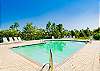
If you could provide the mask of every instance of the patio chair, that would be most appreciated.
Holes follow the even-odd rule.
[[[3,43],[8,43],[8,41],[6,37],[3,38]]]
[[[9,42],[13,42],[15,41],[11,38],[13,37],[9,37]]]
[[[66,38],[66,36],[63,37]]]
[[[18,42],[19,40],[18,41],[17,37],[14,37],[14,42]]]
[[[18,38],[18,41],[22,41],[20,37],[16,37]]]
[[[52,39],[54,39],[54,36],[52,36]]]
[[[75,36],[72,37],[75,38]]]

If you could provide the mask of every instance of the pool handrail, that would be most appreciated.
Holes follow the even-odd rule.
[[[49,67],[47,71],[49,71],[51,67],[49,63],[47,63],[43,65],[40,71],[42,71],[45,67],[45,66],[49,64]]]

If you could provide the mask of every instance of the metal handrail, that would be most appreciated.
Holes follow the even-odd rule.
[[[50,62],[43,65],[42,69],[39,71],[42,71],[48,63],[49,65],[49,69],[46,71],[53,71],[53,64],[52,53],[51,48],[50,51],[50,59],[49,60]]]
[[[49,69],[46,71],[49,71],[51,67],[49,63],[47,63],[46,64],[45,63],[40,71],[42,71],[45,67],[47,64],[49,64]]]

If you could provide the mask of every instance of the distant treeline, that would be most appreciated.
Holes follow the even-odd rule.
[[[64,29],[64,28],[63,24],[59,24],[51,23],[50,20],[47,24],[45,29],[41,28],[37,28],[37,27],[32,25],[32,23],[28,23],[24,26],[22,30],[19,29],[20,26],[19,26],[18,22],[16,22],[12,25],[8,28],[10,29],[4,30],[0,30],[0,38],[5,37],[16,37],[20,36],[23,40],[29,40],[44,39],[48,39],[52,38],[53,35],[55,39],[56,38],[60,38],[69,37],[74,37],[78,39],[88,39],[92,38],[96,40],[100,40],[100,28],[94,29],[92,32],[87,26],[87,29],[83,29],[79,30],[76,29],[72,30],[68,30]]]

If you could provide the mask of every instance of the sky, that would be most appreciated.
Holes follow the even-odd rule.
[[[100,26],[100,0],[99,1],[99,28]]]
[[[34,26],[40,27],[41,28],[45,28],[45,27],[48,22],[48,21],[55,22],[57,24],[63,24],[65,29],[70,29],[68,30],[75,29],[84,29],[88,27],[91,29],[94,29],[98,27],[99,25],[99,12],[100,14],[99,10],[100,6],[99,4],[100,4],[99,0],[0,0],[0,29],[8,29],[10,25],[11,25],[15,22],[18,22],[20,26],[20,29],[22,29],[27,23],[32,22]]]

